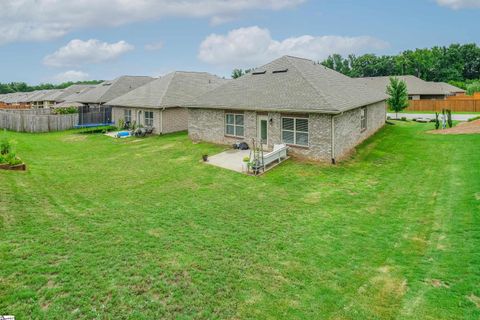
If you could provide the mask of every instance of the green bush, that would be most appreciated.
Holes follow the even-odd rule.
[[[474,82],[474,83],[467,85],[467,95],[471,95],[470,96],[474,95],[474,93],[480,92],[480,82]]]
[[[17,165],[22,163],[22,161],[17,157],[16,157],[15,153],[11,152],[5,156],[6,162],[10,165]]]
[[[78,113],[78,108],[76,107],[70,106],[72,107],[60,108],[54,109],[53,114],[61,115],[66,114],[73,114]]]
[[[0,154],[2,155],[6,155],[11,152],[12,148],[11,142],[6,139],[3,139],[0,143]]]

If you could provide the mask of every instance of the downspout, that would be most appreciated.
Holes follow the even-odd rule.
[[[163,111],[165,111],[165,107],[164,106],[162,110],[160,110],[160,134],[163,134]]]
[[[339,116],[343,115],[343,112],[339,113],[341,114],[332,115],[331,120],[331,158],[332,164],[336,165],[335,150],[335,119]]]

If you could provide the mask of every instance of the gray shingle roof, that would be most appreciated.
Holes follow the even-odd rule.
[[[73,94],[82,92],[87,88],[93,88],[96,86],[94,85],[72,85],[64,89],[50,90],[49,92],[37,99],[42,99],[40,100],[36,100],[39,101],[50,101],[61,102],[65,101],[65,98]]]
[[[444,82],[440,82],[438,83],[444,91],[444,92],[448,92],[449,94],[458,93],[466,93],[466,90],[460,88]]]
[[[227,81],[211,74],[202,72],[187,72],[177,71],[155,80],[144,85],[121,96],[106,103],[106,105],[132,107],[163,108],[184,106],[192,102],[192,99],[197,97],[204,93],[217,87]]]
[[[450,85],[445,83],[429,82],[423,80],[414,76],[409,75],[405,76],[394,76],[406,82],[409,95],[450,95],[454,93],[465,92],[465,91],[459,88]],[[357,78],[357,80],[368,85],[376,90],[385,91],[390,82],[390,77],[388,76],[386,77],[375,77]]]
[[[269,110],[293,112],[338,113],[384,100],[388,97],[383,93],[369,88],[365,85],[351,78],[306,59],[288,56],[284,56],[237,79],[229,82],[201,96],[188,107],[197,108],[215,108],[253,110]]]
[[[49,99],[49,97],[55,95],[59,93],[61,91],[58,89],[55,89],[51,90],[43,90],[41,94],[35,95],[35,96],[31,98],[30,102],[47,101],[54,101]]]
[[[93,89],[78,95],[73,102],[90,103],[94,103],[101,104],[114,99],[143,85],[154,80],[154,78],[142,76],[123,76],[110,81],[106,81],[98,85]]]

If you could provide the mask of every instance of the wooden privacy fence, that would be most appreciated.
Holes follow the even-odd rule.
[[[78,123],[78,114],[55,115],[51,113],[51,110],[47,109],[31,109],[29,110],[0,110],[0,128],[20,132],[46,132],[66,130],[74,128]]]
[[[410,105],[406,109],[406,111],[433,111],[440,112],[444,109],[449,109],[453,112],[480,112],[480,99],[471,99],[464,98],[460,99],[434,100],[410,100]]]
[[[0,102],[0,109],[30,109],[30,105],[25,103],[14,105],[8,105],[4,103]]]

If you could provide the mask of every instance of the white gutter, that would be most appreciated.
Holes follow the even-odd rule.
[[[344,112],[342,112],[342,113],[334,115],[332,115],[331,120],[331,158],[332,164],[334,164],[336,163],[335,154],[335,118],[339,116],[343,115]]]

